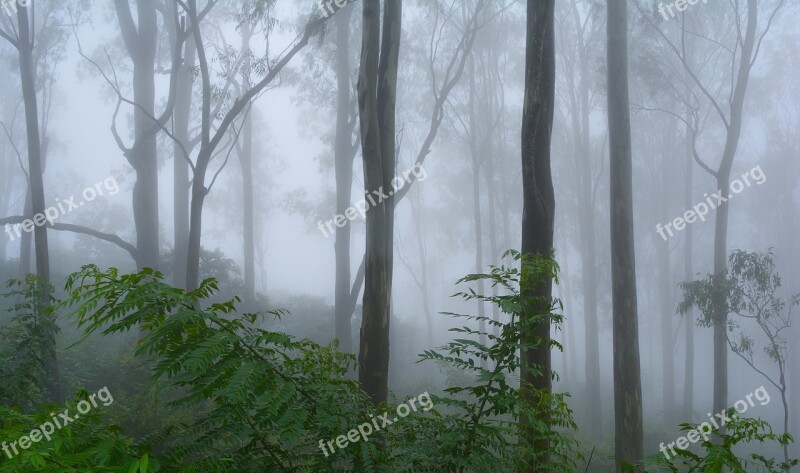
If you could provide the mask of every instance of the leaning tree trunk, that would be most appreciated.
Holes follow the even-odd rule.
[[[522,154],[523,210],[521,252],[525,255],[534,254],[549,259],[553,250],[555,201],[551,172],[551,145],[555,95],[554,0],[528,0],[527,11],[526,62],[522,126]],[[537,410],[542,396],[547,398],[552,390],[549,311],[552,289],[552,280],[538,284],[523,278],[520,289],[524,300],[534,296],[538,302],[536,306],[523,308],[523,319],[540,318],[537,322],[525,328],[521,343],[539,345],[535,348],[521,350],[521,372],[520,387],[523,400]],[[525,472],[545,472],[549,447],[548,434],[532,424],[543,422],[548,430],[550,419],[529,419],[524,417],[519,420],[525,443],[531,443],[537,455],[536,460],[520,469]],[[539,372],[538,376],[533,375],[535,370]]]
[[[613,326],[616,472],[621,472],[624,463],[640,465],[643,459],[643,431],[636,282],[633,226],[632,163],[629,100],[628,89],[627,29],[627,3],[623,1],[611,1],[607,7],[607,46],[609,146],[610,160],[610,210],[613,319]]]
[[[358,81],[359,111],[364,169],[365,194],[367,198],[378,198],[373,192],[390,191],[395,172],[395,107],[401,19],[401,2],[388,0],[384,5],[383,31],[381,35],[380,0],[363,0],[363,27],[360,76]],[[390,311],[393,263],[393,231],[394,197],[390,196],[367,210],[364,297],[359,356],[359,382],[375,404],[387,401],[388,385]]]

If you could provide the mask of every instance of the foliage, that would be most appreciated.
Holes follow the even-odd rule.
[[[56,314],[52,308],[52,288],[45,287],[41,279],[31,274],[26,277],[25,281],[9,280],[6,285],[7,291],[2,295],[11,302],[8,311],[13,314],[9,324],[0,331],[0,380],[0,405],[17,406],[26,410],[31,410],[46,399],[47,393],[45,388],[46,366],[55,359],[55,336],[60,331],[56,321]],[[50,304],[43,304],[43,297],[48,297]]]
[[[17,447],[19,454],[9,459],[7,453],[0,452],[0,473],[28,473],[32,471],[46,473],[62,473],[66,471],[99,472],[116,472],[147,473],[162,471],[159,460],[150,457],[145,447],[135,445],[132,439],[127,438],[122,435],[119,428],[107,425],[98,410],[94,409],[79,417],[73,414],[74,420],[60,429],[55,430],[49,441],[42,439],[38,442],[31,443],[30,448],[23,450]],[[89,399],[85,390],[77,394],[75,401],[64,406],[52,405],[42,411],[52,414],[23,415],[16,410],[0,407],[0,444],[9,449],[9,453],[13,454],[10,444],[29,434],[66,408],[72,413],[76,413],[76,402]]]
[[[91,265],[70,277],[67,283],[80,325],[89,333],[97,331],[107,334],[139,329],[144,333],[134,354],[151,362],[158,390],[173,389],[181,393],[170,405],[194,409],[198,417],[193,422],[174,426],[153,439],[170,447],[165,464],[174,471],[326,471],[332,463],[319,452],[318,441],[335,437],[348,430],[353,419],[366,418],[370,404],[355,382],[344,377],[353,362],[352,356],[337,353],[331,346],[322,346],[281,333],[254,328],[253,323],[265,314],[235,315],[235,300],[201,306],[217,289],[215,281],[206,279],[195,291],[186,291],[165,285],[162,274],[149,269],[130,275],[120,275],[114,268],[104,272]],[[336,460],[358,465],[374,462],[375,448],[338,450]]]
[[[778,463],[773,459],[768,459],[761,455],[751,454],[749,458],[738,457],[734,452],[734,447],[753,442],[763,443],[774,442],[782,446],[787,445],[793,440],[789,433],[775,434],[769,424],[764,420],[739,417],[734,409],[729,409],[727,413],[729,419],[723,433],[715,427],[707,439],[701,437],[699,444],[706,454],[698,455],[688,450],[675,449],[676,456],[668,460],[661,452],[647,460],[674,473],[686,471],[691,472],[722,472],[725,468],[732,473],[744,473],[750,471],[757,471],[767,473],[780,473],[788,471],[790,467],[798,464],[798,460],[790,460]],[[686,423],[681,425],[681,431],[700,430],[700,426]]]
[[[551,471],[575,472],[577,458],[577,442],[563,432],[577,429],[563,395],[534,391],[540,403],[532,407],[524,401],[518,388],[519,370],[528,368],[534,375],[539,374],[538,368],[522,366],[519,354],[521,349],[543,344],[558,345],[552,340],[533,340],[523,343],[523,336],[537,323],[559,323],[562,317],[555,312],[562,306],[556,298],[545,302],[546,313],[525,317],[522,308],[541,306],[542,301],[520,294],[520,280],[524,277],[535,283],[543,278],[556,278],[557,267],[554,260],[538,256],[524,257],[513,250],[505,254],[522,263],[522,270],[512,267],[492,267],[490,274],[473,274],[461,279],[459,284],[485,280],[501,289],[496,297],[477,294],[473,289],[455,294],[466,301],[480,300],[495,304],[511,319],[507,324],[491,318],[451,313],[449,315],[475,323],[483,321],[487,327],[498,326],[501,335],[495,336],[492,329],[481,332],[465,325],[450,330],[465,337],[452,340],[439,351],[426,351],[422,358],[455,367],[471,374],[471,385],[449,387],[444,391],[450,396],[434,397],[436,405],[452,411],[452,415],[440,419],[439,423],[426,423],[430,431],[426,437],[437,439],[435,444],[429,446],[430,452],[422,457],[427,463],[412,464],[412,471],[513,471],[522,463]],[[531,420],[537,435],[548,437],[551,447],[546,456],[534,451],[530,445],[520,441],[518,422],[523,415]],[[487,338],[489,346],[476,341],[482,334]],[[548,419],[552,426],[548,426],[542,419]]]
[[[349,471],[370,472],[513,471],[524,461],[536,462],[550,471],[573,471],[576,457],[572,452],[575,443],[561,431],[576,429],[563,395],[539,395],[541,405],[529,406],[521,399],[518,386],[522,332],[530,321],[520,321],[523,302],[518,289],[522,272],[537,277],[555,277],[555,263],[539,259],[521,269],[494,267],[489,275],[468,275],[461,284],[484,278],[503,289],[504,295],[490,297],[467,292],[457,294],[466,300],[481,299],[498,305],[511,321],[496,323],[502,335],[486,334],[490,347],[471,340],[481,334],[467,327],[452,329],[466,336],[452,341],[439,351],[430,351],[421,356],[462,372],[463,385],[451,386],[440,396],[431,396],[442,412],[432,409],[427,416],[413,414],[372,436],[369,441],[355,442],[326,456],[319,450],[319,441],[333,440],[370,418],[389,411],[389,406],[375,406],[348,375],[353,369],[354,357],[337,352],[334,344],[326,346],[262,328],[266,317],[281,318],[286,312],[238,315],[235,300],[215,303],[216,281],[207,279],[193,292],[168,286],[159,272],[147,268],[135,274],[121,274],[114,268],[104,271],[90,264],[67,279],[68,300],[55,307],[71,309],[85,337],[132,335],[138,340],[133,354],[151,373],[150,392],[154,398],[168,399],[168,406],[193,413],[182,422],[167,422],[167,427],[138,441],[125,437],[109,418],[102,420],[95,411],[56,433],[54,441],[38,443],[10,461],[0,464],[0,473],[22,471],[169,471],[304,472]],[[14,441],[47,419],[7,409],[1,411],[0,440]],[[522,415],[534,420],[535,429],[550,438],[553,448],[548,458],[538,457],[520,438],[517,422]],[[561,320],[554,312],[559,305],[556,300],[549,303],[553,313],[541,314],[540,320]],[[37,301],[37,294],[25,293],[25,300]],[[549,429],[542,420],[547,418],[557,429]],[[474,322],[480,318],[451,314]],[[520,254],[510,253],[519,262]]]

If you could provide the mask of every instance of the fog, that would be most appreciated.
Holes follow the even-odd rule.
[[[800,300],[800,90],[799,11],[794,1],[513,0],[137,0],[2,0],[0,9],[0,220],[0,279],[7,282],[0,304],[0,442],[18,442],[0,457],[0,471],[29,471],[313,471],[624,471],[626,461],[650,471],[715,471],[719,455],[731,453],[726,467],[761,464],[760,455],[776,463],[747,471],[789,471],[800,450],[790,437],[800,435],[800,348],[795,318]],[[62,449],[60,427],[27,447],[19,440],[58,409],[73,408],[91,392],[101,399]],[[344,446],[335,440],[368,419],[416,400],[413,413]],[[522,259],[512,250],[539,255],[535,276],[518,276]],[[728,428],[713,424],[734,408]],[[544,269],[552,250],[557,276]],[[550,394],[565,394],[562,406]]]

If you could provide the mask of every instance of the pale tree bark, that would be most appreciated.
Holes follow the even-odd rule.
[[[244,303],[251,308],[255,302],[255,262],[254,195],[252,161],[253,155],[253,136],[252,113],[246,112],[242,129],[242,144],[238,154],[239,158],[242,176],[243,208],[243,245],[244,267]],[[252,34],[252,24],[247,18],[241,23],[242,53],[244,57],[243,72],[243,91],[251,88],[252,62],[251,57],[250,42]]]
[[[578,166],[580,207],[579,229],[581,241],[581,247],[583,298],[586,389],[589,394],[588,399],[589,425],[591,437],[598,440],[601,436],[602,423],[600,372],[599,329],[597,310],[597,292],[595,232],[595,192],[592,162],[590,108],[589,88],[590,84],[588,51],[590,42],[586,29],[587,21],[581,19],[577,4],[572,0],[572,18],[578,41],[577,47],[580,76],[578,83],[577,104],[579,111],[572,113],[581,119],[573,126],[579,146],[580,165]]]
[[[17,37],[13,38],[4,32],[0,33],[18,52],[19,72],[24,106],[28,165],[28,192],[30,207],[30,215],[40,214],[44,215],[45,207],[42,148],[37,94],[36,89],[36,73],[34,59],[34,34],[29,17],[29,6],[17,6]],[[44,312],[50,301],[50,269],[47,225],[35,225],[34,230],[34,248],[36,263],[36,274],[42,282],[39,301],[40,311]],[[44,367],[47,377],[44,384],[50,395],[51,401],[59,403],[64,401],[57,355],[47,358],[44,362]],[[48,340],[55,354],[55,337]],[[26,213],[28,203],[26,197]]]
[[[395,174],[395,108],[402,11],[401,2],[387,1],[384,5],[383,22],[380,18],[381,5],[379,0],[364,0],[363,9],[361,62],[358,85],[359,112],[364,168],[365,198],[378,198],[373,192],[391,192],[391,182]],[[393,263],[394,196],[389,196],[368,209],[366,219],[365,279],[359,357],[359,382],[375,404],[386,402],[388,391],[390,313]]]
[[[685,329],[685,353],[684,376],[683,405],[683,413],[682,418],[684,422],[692,422],[693,406],[694,372],[694,328],[695,322],[693,308],[689,309],[684,315],[686,324]],[[688,209],[693,205],[693,166],[692,145],[690,140],[691,132],[687,124],[685,141],[687,162],[686,161],[684,206]],[[694,278],[692,266],[693,244],[693,230],[691,225],[687,225],[685,238],[684,253],[684,281],[690,281]]]
[[[351,112],[353,108],[353,100],[350,58],[350,29],[354,5],[348,4],[336,13],[334,18],[336,29],[336,60],[335,70],[337,82],[337,106],[335,147],[334,151],[336,188],[336,213],[342,215],[350,205],[353,179],[353,162],[359,146],[358,141],[353,142],[353,135],[357,122],[355,115]],[[346,353],[353,353],[352,326],[352,315],[358,295],[351,286],[351,225],[336,227],[335,243],[335,335],[339,342],[339,350]]]
[[[159,263],[158,169],[156,138],[155,133],[151,132],[155,110],[155,60],[158,32],[156,0],[141,0],[137,2],[137,20],[135,24],[128,0],[115,0],[115,6],[123,39],[133,63],[133,100],[138,106],[134,111],[134,124],[135,144],[131,153],[126,156],[136,173],[136,180],[133,190],[133,214],[137,236],[137,247],[140,253],[139,264],[145,267],[157,268]]]
[[[643,428],[635,260],[633,225],[632,162],[629,97],[628,86],[627,27],[628,23],[627,2],[613,1],[607,4],[607,35],[608,107],[610,169],[610,210],[613,319],[615,434],[616,472],[623,472],[623,464],[641,465],[643,460]]]
[[[553,251],[555,200],[551,171],[551,147],[553,118],[555,105],[555,50],[554,27],[554,0],[527,0],[527,13],[526,61],[521,143],[523,191],[523,206],[521,251],[523,255],[535,254],[548,259]],[[551,334],[550,319],[549,315],[522,333],[522,343],[537,346],[521,351],[521,373],[520,386],[523,399],[535,409],[541,402],[538,390],[548,397],[552,390],[551,365]],[[520,426],[525,442],[531,444],[540,457],[536,463],[524,466],[520,471],[529,472],[545,472],[550,443],[547,434],[532,427],[533,422],[544,422],[549,429],[549,419],[531,419],[521,417]],[[552,293],[552,279],[539,284],[523,279],[520,284],[523,298],[536,297],[541,302],[535,307],[525,307],[521,316],[527,318],[549,314],[549,303]],[[536,377],[530,370],[535,370],[540,373]]]
[[[186,286],[188,290],[196,289],[199,285],[199,271],[202,229],[202,215],[205,199],[213,186],[220,171],[213,175],[210,183],[206,183],[210,161],[214,157],[228,132],[234,130],[234,142],[242,129],[235,130],[235,122],[247,113],[257,95],[270,85],[292,58],[306,46],[311,38],[325,22],[327,18],[314,17],[307,23],[303,32],[292,44],[285,54],[271,66],[264,77],[235,100],[228,111],[223,114],[218,126],[214,127],[215,118],[218,114],[212,112],[212,88],[209,62],[206,55],[200,22],[202,18],[216,3],[208,3],[202,12],[198,11],[196,0],[188,0],[188,4],[181,2],[190,24],[190,31],[196,45],[198,64],[200,72],[202,97],[199,150],[193,166],[193,178],[191,190],[190,217],[186,277]]]
[[[178,84],[174,109],[174,131],[175,141],[173,145],[173,206],[174,210],[173,223],[174,228],[173,283],[175,287],[185,288],[186,276],[189,223],[189,193],[190,183],[189,178],[190,170],[184,150],[190,151],[190,128],[192,106],[193,76],[196,63],[196,50],[194,41],[190,39],[185,42],[182,65],[172,67],[180,67],[177,78]]]
[[[659,234],[654,234],[657,263],[657,287],[660,315],[660,338],[662,378],[662,407],[664,419],[673,419],[675,407],[674,343],[672,322],[675,315],[675,311],[672,276],[670,265],[670,255],[671,251],[668,240],[664,240]],[[660,183],[659,216],[660,221],[670,221],[672,209],[669,204],[670,186],[673,182],[668,177],[674,164],[671,159],[674,155],[673,143],[675,138],[672,132],[676,123],[670,123],[670,127],[665,128],[662,133],[661,154],[661,169],[657,171],[657,175],[661,176]]]
[[[736,48],[730,48],[716,40],[705,37],[705,31],[697,32],[689,31],[685,22],[681,23],[680,42],[673,42],[657,26],[653,27],[680,61],[692,82],[700,91],[700,95],[708,100],[725,129],[725,142],[718,167],[714,170],[699,157],[696,148],[692,150],[696,162],[716,179],[717,189],[722,191],[723,198],[727,198],[731,170],[741,136],[744,106],[751,70],[756,61],[763,41],[770,28],[775,17],[786,1],[780,0],[769,16],[764,31],[758,31],[758,18],[759,8],[757,0],[747,0],[746,21],[742,21],[739,9],[732,8],[731,15],[736,18]],[[731,57],[731,76],[723,81],[730,84],[725,98],[719,98],[712,93],[718,88],[705,85],[700,76],[701,64],[696,67],[688,62],[686,35],[699,35]],[[713,413],[727,408],[728,369],[728,350],[725,330],[728,318],[728,309],[721,291],[717,291],[714,300],[713,352],[714,366],[714,380]],[[727,201],[717,202],[715,218],[715,230],[713,256],[714,275],[719,281],[726,270],[727,258],[727,235],[729,208]],[[718,89],[725,90],[725,84]]]

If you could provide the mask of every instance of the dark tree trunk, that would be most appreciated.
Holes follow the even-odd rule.
[[[633,225],[632,162],[629,99],[628,90],[627,26],[627,2],[613,1],[607,4],[607,35],[608,105],[610,172],[610,210],[613,323],[616,472],[621,472],[623,463],[641,465],[643,458],[643,431],[636,282]]]
[[[555,98],[554,0],[527,0],[527,15],[526,62],[521,144],[522,157],[523,207],[521,251],[523,255],[535,254],[549,259],[553,250],[555,202],[551,171],[551,140]],[[521,361],[523,365],[520,382],[523,399],[532,406],[539,405],[539,397],[534,390],[544,392],[545,396],[552,392],[550,333],[550,319],[548,315],[523,333],[523,344],[539,344],[537,348],[521,350]],[[521,285],[522,298],[535,297],[541,302],[535,307],[525,307],[522,317],[531,318],[549,314],[549,302],[551,298],[552,280],[539,284],[523,279]],[[534,419],[521,418],[520,422],[525,441],[531,443],[538,454],[545,458],[550,445],[545,432],[537,432],[532,425]],[[545,472],[544,467],[538,462],[522,468],[526,472]],[[532,367],[541,373],[537,377],[529,372]],[[535,422],[550,423],[549,419],[536,419]]]
[[[379,198],[373,192],[390,192],[395,172],[395,106],[401,18],[401,2],[387,1],[384,5],[383,29],[381,33],[380,0],[364,0],[363,13],[363,30],[360,74],[358,84],[360,122],[364,168],[365,193],[367,198]],[[393,231],[394,197],[390,196],[366,211],[366,253],[362,324],[360,334],[359,367],[359,382],[375,404],[387,401],[388,385],[390,314],[393,262]]]

